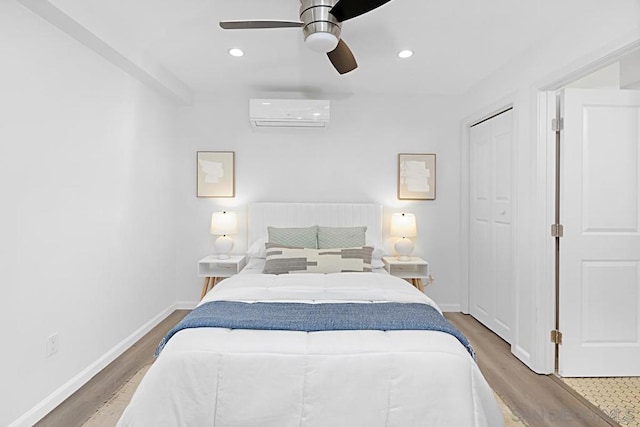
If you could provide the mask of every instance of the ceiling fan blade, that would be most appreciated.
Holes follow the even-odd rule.
[[[391,0],[339,0],[329,12],[340,22],[345,21],[371,11],[381,6],[390,1]]]
[[[338,45],[334,50],[327,53],[329,59],[335,68],[340,74],[344,74],[354,70],[358,67],[357,63],[353,54],[350,49],[344,41],[340,38]]]
[[[253,20],[249,21],[220,21],[219,26],[224,29],[264,29],[277,28],[300,27],[304,25],[302,22],[290,21],[283,21],[261,20]]]

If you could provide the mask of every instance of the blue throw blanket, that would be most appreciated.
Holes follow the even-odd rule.
[[[174,334],[183,329],[207,327],[242,329],[302,331],[310,332],[319,331],[358,330],[430,330],[444,332],[452,335],[460,341],[475,360],[475,354],[467,338],[449,322],[434,308],[426,304],[414,303],[321,303],[317,304],[295,303],[267,303],[263,302],[249,303],[230,301],[213,301],[198,306],[166,334],[156,350],[157,357]]]

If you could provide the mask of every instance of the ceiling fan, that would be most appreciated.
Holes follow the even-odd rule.
[[[335,68],[341,75],[354,70],[358,66],[354,56],[348,46],[340,37],[343,22],[371,11],[390,1],[391,0],[301,0],[300,17],[302,22],[292,21],[257,20],[243,21],[221,21],[220,26],[224,29],[254,29],[302,27],[306,44],[313,50],[327,53],[329,59]]]

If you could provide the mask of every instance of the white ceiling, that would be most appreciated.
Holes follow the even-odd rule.
[[[298,20],[299,0],[49,0],[52,4],[91,32],[128,57],[159,65],[191,88],[194,93],[222,93],[256,91],[270,92],[287,91],[339,94],[462,94],[515,57],[523,54],[535,44],[551,39],[554,33],[578,23],[576,13],[597,16],[599,8],[612,9],[609,1],[593,0],[395,0],[369,13],[343,23],[342,37],[354,53],[360,68],[342,77],[334,70],[325,55],[311,51],[304,44],[301,30],[296,28],[259,30],[222,30],[217,23],[221,20],[265,19]],[[396,53],[402,49],[412,49],[416,53],[411,59],[400,60]],[[238,47],[245,51],[245,57],[235,58],[226,53],[230,47]]]

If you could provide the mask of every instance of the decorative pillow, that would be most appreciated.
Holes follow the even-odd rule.
[[[381,260],[385,253],[385,252],[384,248],[380,245],[372,244],[368,242],[367,242],[366,246],[370,246],[374,247],[372,257],[374,259]]]
[[[266,254],[265,245],[267,242],[267,238],[265,237],[256,240],[250,247],[247,252],[247,254],[250,259],[257,258],[266,258]]]
[[[384,263],[381,259],[377,259],[373,258],[371,264],[372,269],[375,269],[384,268],[385,264]]]
[[[360,247],[366,245],[366,226],[342,227],[328,227],[318,226],[318,248],[322,249],[333,248],[345,248]]]
[[[318,249],[304,248],[289,248],[267,243],[266,245],[267,255],[263,274],[311,273],[365,272],[371,272],[371,255],[374,248],[365,246],[349,248]]]
[[[306,248],[317,248],[317,240],[318,226],[315,225],[310,227],[283,228],[267,226],[268,236],[268,242],[291,247]]]

